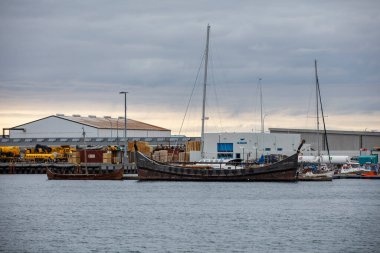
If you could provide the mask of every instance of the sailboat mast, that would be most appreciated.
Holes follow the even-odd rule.
[[[319,99],[319,101],[321,112],[322,119],[323,123],[324,133],[324,138],[328,154],[329,163],[331,163],[331,157],[330,155],[328,142],[327,133],[326,127],[324,114],[322,102],[321,98],[320,87],[318,77],[318,75],[316,80],[317,82],[317,91]],[[316,65],[316,59],[315,61],[315,67]],[[316,70],[317,72],[317,67]]]
[[[210,25],[208,25],[207,28],[207,37],[206,41],[205,58],[204,78],[203,96],[202,115],[202,120],[201,139],[201,158],[204,158],[204,136],[205,118],[205,114],[206,94],[207,77],[208,63],[208,57],[209,45],[209,41]]]
[[[316,109],[317,133],[317,156],[320,157],[320,148],[319,125],[319,88],[318,86],[319,84],[317,70],[317,62],[315,59],[315,71],[316,89]]]

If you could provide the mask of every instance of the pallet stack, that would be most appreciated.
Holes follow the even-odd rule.
[[[189,156],[187,152],[179,152],[179,157],[178,161],[181,162],[188,162],[189,160]]]
[[[106,152],[108,153],[103,153],[103,163],[112,163],[112,152]]]
[[[184,162],[188,162],[190,159],[190,151],[200,151],[201,149],[201,142],[199,141],[188,141],[186,145],[186,150],[185,154],[181,155],[181,159],[182,157],[184,160]]]
[[[201,142],[199,141],[189,141],[188,143],[187,141],[186,148],[186,152],[195,151],[200,151],[201,149]]]
[[[76,164],[80,164],[80,152],[72,152],[72,153],[68,155],[68,163]]]
[[[138,141],[140,142],[136,142],[137,147],[140,152],[148,156],[150,156],[152,152],[153,148],[150,146],[148,142],[146,142]],[[134,146],[134,142],[128,142],[128,150],[129,152],[133,152],[135,151]]]
[[[158,150],[160,151],[155,151],[153,154],[153,160],[155,160],[161,162],[168,162],[168,150]]]

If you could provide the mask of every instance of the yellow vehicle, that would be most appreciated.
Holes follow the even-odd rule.
[[[36,154],[48,154],[52,152],[52,148],[44,145],[38,144],[33,148],[30,148],[26,149],[25,153]]]
[[[56,155],[55,156],[56,160],[60,161],[64,161],[67,162],[69,157],[75,152],[76,152],[76,148],[74,148],[68,145],[63,145],[61,146],[57,146],[51,147],[52,151],[51,152]]]
[[[51,161],[55,161],[56,159],[56,155],[52,153],[52,149],[51,147],[39,144],[38,144],[33,148],[29,148],[25,150],[25,154],[24,155],[23,160],[27,161],[44,162]]]
[[[50,162],[55,161],[55,155],[51,153],[52,154],[36,153],[26,153],[24,156],[24,160],[30,161],[41,162]]]
[[[0,161],[3,162],[7,162],[17,160],[20,158],[20,148],[17,146],[0,146]]]

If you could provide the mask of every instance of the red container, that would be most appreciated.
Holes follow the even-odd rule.
[[[91,163],[102,163],[103,161],[103,155],[104,151],[102,150],[81,150],[80,153],[80,159],[81,163],[86,163],[84,162]],[[86,161],[85,158],[85,156],[86,157]],[[85,155],[86,153],[86,156]]]

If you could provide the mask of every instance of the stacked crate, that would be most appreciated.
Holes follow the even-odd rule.
[[[187,143],[186,148],[186,152],[195,151],[200,151],[201,149],[201,142],[199,141],[190,141],[188,142]]]
[[[76,164],[80,164],[80,152],[72,152],[72,153],[68,155],[68,163]]]
[[[140,142],[136,142],[137,147],[139,152],[143,153],[146,156],[150,158],[152,157],[152,153],[153,149],[149,144],[150,143],[146,142],[138,141]],[[134,146],[134,142],[128,142],[128,154],[129,162],[135,162],[134,159],[134,154],[135,150]]]
[[[155,151],[153,154],[153,159],[160,162],[168,162],[168,150],[158,150],[160,151]]]
[[[177,149],[169,149],[168,152],[168,161],[171,162],[178,162],[179,160],[179,150]]]
[[[188,141],[186,145],[186,152],[182,152],[185,154],[181,154],[181,158],[180,159],[182,158],[184,162],[188,162],[190,159],[190,152],[193,151],[200,151],[201,149],[201,142],[199,141]]]
[[[137,147],[139,152],[143,153],[145,155],[150,156],[152,152],[153,149],[152,148],[149,144],[148,142],[138,141],[140,142],[136,142]],[[134,142],[128,142],[128,150],[129,152],[133,152],[135,151],[134,146]]]
[[[179,152],[179,157],[178,161],[181,162],[185,162],[189,160],[186,160],[186,152]]]
[[[112,152],[106,152],[108,153],[103,153],[103,163],[112,163]]]

